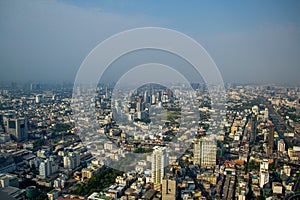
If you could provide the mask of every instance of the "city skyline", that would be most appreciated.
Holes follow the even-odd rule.
[[[300,36],[300,1],[293,0],[215,1],[170,1],[60,0],[45,1],[35,0],[2,0],[0,7],[0,199],[37,200],[210,200],[229,199],[242,200],[299,199],[300,195]]]

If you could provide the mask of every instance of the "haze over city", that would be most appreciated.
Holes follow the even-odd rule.
[[[300,17],[299,13],[300,7],[299,1],[250,1],[246,2],[236,1],[219,2],[215,1],[165,2],[147,1],[67,1],[12,1],[0,1],[0,64],[1,68],[0,81],[68,81],[73,82],[78,69],[84,59],[93,48],[101,42],[112,35],[131,28],[154,26],[169,28],[179,31],[193,38],[205,48],[217,65],[225,82],[244,83],[272,83],[299,84],[300,64]],[[133,60],[144,58],[137,57],[125,59],[129,66]]]

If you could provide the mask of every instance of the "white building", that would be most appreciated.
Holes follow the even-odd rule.
[[[269,115],[268,108],[265,108],[264,113],[264,120],[266,120],[267,121],[269,117]]]
[[[72,153],[67,156],[64,156],[63,162],[64,166],[64,168],[69,169],[74,169],[80,165],[80,157],[78,153]]]
[[[41,94],[37,94],[39,95],[36,95],[35,100],[36,103],[41,103],[43,100],[43,96]]]
[[[66,183],[66,176],[63,174],[55,180],[54,181],[54,185],[52,185],[56,188],[64,188]]]
[[[259,184],[260,188],[263,188],[265,184],[267,184],[269,181],[269,175],[268,168],[269,166],[268,159],[264,159],[262,163],[260,163],[260,180]]]
[[[194,144],[194,164],[197,164],[201,166],[206,166],[210,167],[216,165],[217,146],[216,142],[214,139],[210,139],[206,137],[202,137],[200,140],[196,140]]]
[[[152,167],[151,176],[154,190],[161,191],[161,186],[162,182],[165,172],[165,166],[169,165],[168,164],[167,154],[166,149],[165,147],[160,147],[156,146],[155,148],[154,146],[154,150],[152,154]]]
[[[291,167],[287,165],[284,165],[282,170],[281,171],[282,174],[286,174],[287,176],[291,176]]]
[[[51,163],[51,161],[47,159],[42,162],[41,163],[39,167],[39,174],[42,178],[46,178],[48,176],[52,174]]]
[[[104,143],[104,149],[108,150],[112,150],[113,148],[113,144],[110,140],[109,142]]]
[[[259,183],[260,188],[263,188],[265,185],[266,184],[269,182],[269,175],[268,171],[263,171],[261,172],[260,173],[260,185]]]
[[[278,142],[277,148],[278,152],[279,152],[283,153],[285,150],[285,143],[283,139],[280,139]]]

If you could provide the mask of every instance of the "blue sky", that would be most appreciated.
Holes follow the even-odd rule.
[[[138,17],[142,15],[159,19],[163,22],[170,28],[186,30],[192,32],[200,31],[207,34],[219,34],[223,32],[242,31],[250,30],[262,26],[273,24],[295,23],[299,24],[300,20],[299,13],[300,5],[300,1],[275,1],[267,0],[261,1],[257,0],[251,1],[199,1],[200,0],[186,1],[101,1],[63,0],[60,2],[76,5],[80,7],[93,8],[103,12],[116,13],[133,17]]]
[[[29,80],[36,81],[73,81],[80,64],[88,53],[100,42],[108,37],[121,31],[136,27],[155,26],[170,28],[184,33],[192,37],[205,47],[218,66],[225,81],[230,82],[261,83],[279,83],[300,84],[299,76],[300,72],[300,13],[300,1],[281,1],[178,1],[85,1],[81,0],[69,1],[64,0],[54,1],[24,1],[6,0],[0,2],[0,64],[1,68],[0,80],[7,81]]]

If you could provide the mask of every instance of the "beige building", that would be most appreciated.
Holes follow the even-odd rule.
[[[272,185],[272,190],[274,194],[282,194],[283,190],[283,189],[282,185],[278,182],[273,182]]]
[[[165,179],[163,180],[162,181],[162,200],[172,200],[177,199],[177,183],[175,179],[173,180],[169,179]]]
[[[217,146],[215,141],[214,139],[210,139],[207,137],[203,137],[198,140],[195,140],[194,145],[194,164],[200,165],[202,167],[210,167],[216,165]]]

